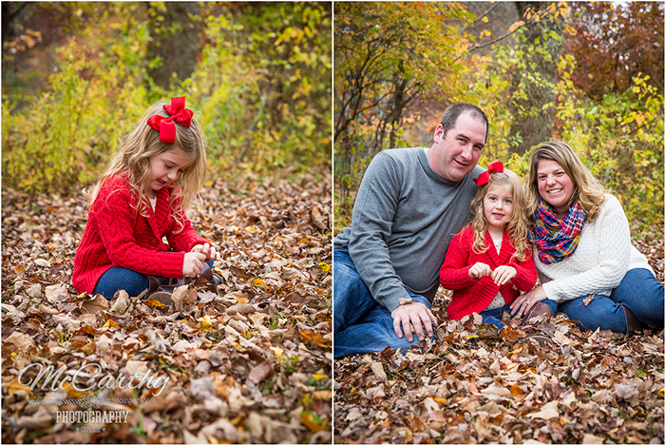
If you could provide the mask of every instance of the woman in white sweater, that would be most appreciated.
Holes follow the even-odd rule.
[[[511,306],[513,313],[520,315],[543,311],[547,306],[539,302],[547,298],[557,303],[558,310],[563,312],[572,320],[578,321],[584,330],[609,330],[620,333],[629,333],[644,329],[662,329],[664,318],[664,287],[657,279],[645,256],[632,245],[629,224],[619,201],[607,192],[566,143],[550,142],[537,146],[532,155],[530,170],[526,182],[532,226],[530,237],[534,247],[534,258],[541,285],[519,297]]]

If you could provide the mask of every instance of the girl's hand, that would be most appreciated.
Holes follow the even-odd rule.
[[[542,286],[538,286],[530,291],[525,293],[520,296],[510,305],[511,311],[511,315],[519,314],[520,317],[528,313],[534,305],[541,301],[545,300],[547,297]]]
[[[213,259],[218,261],[218,254],[214,246],[212,246],[209,244],[197,244],[192,247],[191,252],[202,253],[206,255],[206,261]]]
[[[475,279],[479,279],[492,274],[492,271],[489,265],[481,262],[477,262],[469,269],[468,274],[471,278]]]
[[[202,253],[196,252],[189,252],[185,254],[183,263],[183,267],[182,272],[184,277],[195,278],[200,272],[203,266],[203,263],[206,259],[206,255]]]
[[[503,265],[498,267],[493,271],[491,275],[496,285],[501,286],[507,283],[516,277],[517,272],[515,268],[511,266]]]

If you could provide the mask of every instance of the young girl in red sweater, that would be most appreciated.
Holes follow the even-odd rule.
[[[473,313],[480,313],[484,323],[492,323],[501,328],[505,325],[500,321],[505,310],[510,312],[510,305],[520,293],[531,290],[536,285],[537,275],[530,247],[527,240],[528,221],[524,209],[523,186],[518,176],[512,172],[504,169],[501,161],[494,161],[475,181],[480,188],[471,204],[472,222],[452,239],[440,271],[440,280],[443,287],[453,291],[452,300],[447,308],[448,318],[458,320]],[[546,309],[538,307],[538,312]],[[536,316],[535,311],[528,316]]]
[[[90,205],[88,221],[75,256],[73,284],[77,291],[104,295],[108,299],[112,299],[117,290],[124,289],[131,296],[137,296],[147,289],[151,298],[170,304],[169,282],[174,279],[194,278],[201,274],[212,280],[211,266],[217,255],[215,247],[207,240],[197,235],[185,213],[203,184],[206,168],[206,144],[200,125],[192,118],[193,112],[185,107],[185,97],[172,98],[170,105],[161,100],[153,105],[124,139],[120,148],[89,194]]]

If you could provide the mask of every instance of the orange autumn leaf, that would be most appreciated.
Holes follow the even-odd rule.
[[[524,394],[524,392],[517,384],[513,384],[515,385],[512,385],[510,391],[513,397],[516,397]]]
[[[103,326],[103,328],[109,328],[120,329],[121,327],[117,322],[111,319],[109,319]],[[155,300],[151,300],[149,301],[153,301]]]
[[[63,388],[68,395],[72,398],[78,398],[82,397],[87,394],[85,393],[77,390],[73,387],[71,382],[68,381],[63,384]]]
[[[148,299],[150,300],[145,301],[145,303],[148,307],[153,308],[162,309],[166,307],[164,304],[156,300]]]
[[[499,332],[501,336],[507,343],[511,344],[516,342],[519,338],[527,336],[524,332],[518,330],[507,325],[503,328]]]
[[[300,333],[300,337],[303,342],[308,342],[313,341],[318,347],[323,348],[331,348],[330,340],[324,338],[319,334],[313,331],[309,330],[301,330]]]
[[[313,432],[319,432],[324,428],[324,424],[316,419],[315,418],[312,413],[308,412],[303,412],[300,417],[301,422],[306,426]]]
[[[31,396],[32,392],[28,386],[21,385],[18,380],[18,378],[15,378],[10,381],[8,385],[6,385],[7,389],[9,395],[11,395],[17,391],[22,390],[26,391],[26,392],[29,398]]]

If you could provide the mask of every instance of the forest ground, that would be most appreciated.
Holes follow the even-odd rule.
[[[80,192],[69,196],[28,196],[16,190],[2,190],[2,441],[6,443],[140,443],[330,443],[332,426],[331,241],[332,196],[329,173],[295,174],[263,179],[247,174],[228,181],[207,182],[200,204],[189,214],[196,230],[217,245],[222,258],[213,268],[224,280],[216,289],[202,281],[178,296],[182,306],[164,313],[137,299],[119,295],[109,302],[100,296],[78,295],[71,285],[74,255],[87,219],[87,206]],[[34,362],[74,371],[87,362],[101,365],[101,376],[142,375],[150,369],[153,375],[168,376],[171,381],[158,397],[155,389],[120,389],[120,383],[109,389],[81,392],[67,383],[52,391],[49,384],[31,389],[18,383],[19,371]],[[57,422],[57,411],[84,410],[83,406],[29,404],[30,399],[52,398],[86,400],[92,396],[108,398],[155,398],[158,403],[104,403],[91,410],[128,412],[127,423],[90,424]],[[37,374],[31,370],[24,378]]]
[[[494,327],[468,317],[462,322],[447,320],[445,308],[450,300],[450,291],[437,293],[432,309],[440,323],[436,334],[437,342],[413,347],[404,355],[388,349],[382,352],[351,356],[335,361],[335,443],[664,443],[664,354],[663,331],[651,331],[629,336],[604,331],[582,332],[561,313],[548,322],[541,320],[522,328],[512,326],[498,333]],[[649,258],[661,283],[663,279],[663,236],[646,232],[634,245]],[[552,338],[552,343],[542,345],[524,338],[527,333],[544,333]]]

